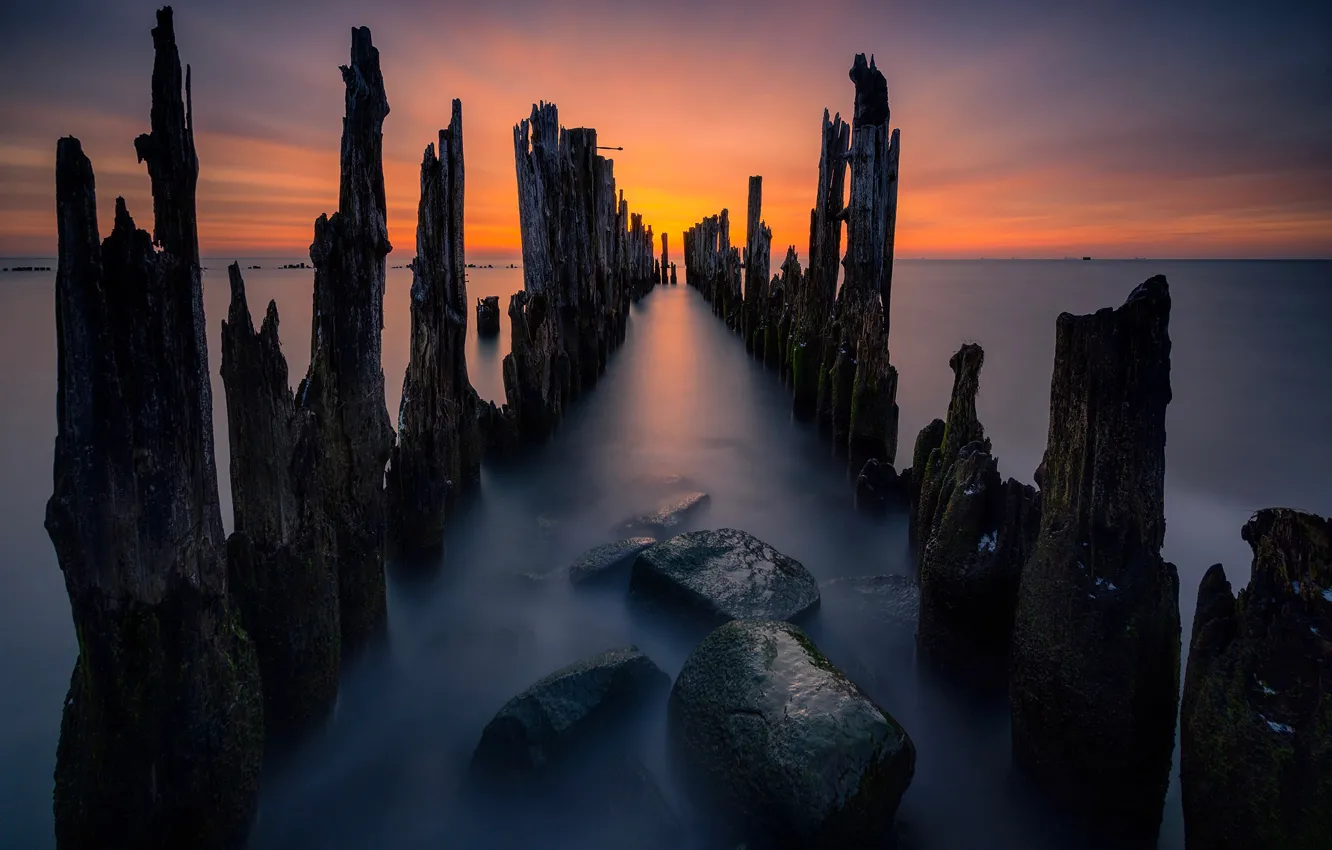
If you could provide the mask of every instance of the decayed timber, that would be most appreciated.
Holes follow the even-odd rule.
[[[769,281],[771,232],[761,223],[761,177],[750,177],[743,305],[738,275],[739,255],[730,247],[728,212],[701,220],[685,234],[686,277],[731,327],[741,329],[747,347],[779,371],[792,387],[794,414],[799,418],[814,418],[849,459],[849,473],[856,474],[870,459],[889,467],[896,459],[898,435],[897,372],[889,360],[888,336],[900,135],[891,130],[886,81],[873,60],[857,54],[849,76],[857,89],[852,127],[824,111],[816,199],[810,218],[810,263],[803,273],[792,247],[779,277]],[[840,259],[842,222],[847,224],[847,255]],[[852,175],[849,201],[844,205],[848,164]],[[839,289],[839,258],[846,272]]]
[[[461,101],[454,99],[449,127],[439,132],[438,147],[427,145],[421,169],[421,187],[411,301],[412,327],[411,355],[403,386],[396,441],[386,477],[393,541],[405,555],[442,546],[446,511],[462,493],[479,484],[481,444],[477,426],[478,399],[467,374],[465,351],[468,306],[463,232],[464,172]]]
[[[234,532],[227,542],[230,589],[246,630],[254,642],[263,685],[265,737],[270,752],[285,749],[328,717],[337,696],[340,658],[340,617],[332,531],[322,512],[316,459],[309,456],[313,446],[297,440],[309,430],[298,428],[287,365],[279,343],[277,305],[270,300],[260,331],[255,331],[238,263],[230,267],[231,304],[221,332],[221,374],[227,399]]]
[[[195,210],[198,163],[194,147],[188,70],[182,78],[170,7],[157,12],[150,131],[134,144],[151,177],[155,238],[136,228],[122,199],[117,200],[113,232],[100,242],[92,166],[76,138],[60,139],[55,155],[59,260],[56,285],[58,379],[53,491],[45,521],[64,575],[80,650],[64,707],[54,778],[55,834],[61,849],[108,847],[108,842],[143,848],[239,848],[245,844],[257,799],[263,744],[259,674],[254,652],[230,605],[213,446],[212,409]]]
[[[384,472],[394,440],[385,404],[381,351],[386,256],[392,248],[387,238],[382,151],[382,125],[389,111],[377,49],[372,46],[370,31],[364,27],[352,30],[351,62],[341,68],[346,90],[346,113],[342,135],[339,210],[331,216],[319,216],[310,253],[315,268],[313,328],[309,371],[297,391],[298,416],[306,416],[318,465],[324,512],[334,531],[344,660],[384,632],[387,618],[384,560],[386,542]]]
[[[771,231],[761,219],[762,176],[750,176],[749,181],[749,192],[747,212],[747,237],[744,258],[744,307],[742,331],[748,350],[761,349],[763,320],[766,306],[770,267]]]
[[[610,352],[623,342],[630,304],[660,282],[663,271],[657,266],[652,228],[644,226],[641,215],[630,213],[622,192],[616,193],[612,161],[596,154],[596,131],[587,127],[568,130],[560,127],[555,104],[534,104],[531,115],[513,128],[524,263],[524,291],[512,297],[508,311],[513,327],[513,343],[503,365],[507,411],[501,421],[527,439],[541,438],[552,430],[569,400],[592,386],[604,369]]]

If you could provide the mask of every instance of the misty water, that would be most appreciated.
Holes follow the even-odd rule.
[[[484,467],[480,498],[453,519],[443,563],[433,570],[390,573],[390,646],[348,673],[333,722],[282,770],[266,775],[253,848],[484,847],[497,841],[482,818],[456,794],[482,727],[509,697],[564,664],[605,649],[635,643],[674,676],[696,637],[636,616],[616,593],[576,593],[559,570],[586,548],[616,539],[613,526],[680,490],[705,490],[712,501],[682,529],[734,527],[747,530],[804,563],[818,579],[909,572],[903,518],[872,520],[854,513],[846,469],[810,426],[791,421],[789,393],[682,282],[655,290],[632,308],[628,337],[595,390],[573,404],[556,436],[512,465]],[[965,340],[986,348],[978,408],[1004,475],[1030,482],[1045,446],[1056,315],[1119,305],[1135,285],[1159,272],[1172,286],[1172,401],[1168,413],[1165,557],[1179,566],[1185,644],[1201,574],[1219,560],[1238,584],[1247,580],[1250,555],[1239,529],[1253,510],[1278,504],[1332,515],[1332,396],[1326,389],[1332,358],[1332,262],[904,262],[897,264],[892,307],[892,359],[900,371],[902,466],[920,427],[945,413],[952,378],[947,358]],[[51,483],[55,383],[54,273],[0,274],[0,748],[0,848],[52,847],[51,785],[60,713],[77,649],[61,575],[42,521]],[[857,613],[826,604],[809,631],[910,733],[918,749],[917,773],[898,816],[911,848],[1055,848],[1088,846],[1088,838],[1047,809],[1010,775],[1006,707],[923,682],[901,647],[867,645]],[[312,273],[275,269],[283,260],[263,259],[245,273],[253,311],[276,298],[293,384],[304,374],[309,355]],[[205,291],[224,524],[231,528],[224,396],[218,376],[218,332],[228,298],[224,260],[206,260]],[[389,271],[383,350],[388,409],[395,420],[408,353],[410,271]],[[508,319],[498,340],[468,339],[469,372],[482,398],[502,400],[500,361],[508,346]],[[633,744],[672,798],[662,709],[644,724]],[[469,296],[507,295],[521,287],[521,270],[470,269]],[[1158,847],[1183,846],[1178,783],[1172,782]],[[599,847],[571,832],[529,836],[520,847]]]

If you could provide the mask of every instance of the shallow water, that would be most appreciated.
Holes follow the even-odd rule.
[[[614,594],[575,594],[562,575],[531,579],[612,538],[612,526],[685,488],[707,491],[712,501],[684,527],[742,527],[803,562],[818,578],[908,572],[901,519],[873,522],[854,514],[844,468],[810,429],[789,419],[790,396],[775,376],[751,360],[696,292],[682,285],[656,290],[632,309],[628,339],[596,389],[573,406],[556,436],[517,465],[483,470],[482,495],[451,527],[444,564],[435,574],[391,577],[391,649],[347,678],[334,723],[285,772],[267,779],[253,846],[326,848],[482,846],[476,835],[460,842],[454,793],[482,727],[506,699],[565,662],[634,641],[673,676],[692,640],[632,615]],[[1003,473],[1029,482],[1044,449],[1056,314],[1116,306],[1150,274],[1165,273],[1172,285],[1172,402],[1168,413],[1166,557],[1179,566],[1184,635],[1189,633],[1197,584],[1208,565],[1220,560],[1241,584],[1250,558],[1239,528],[1253,509],[1280,504],[1332,515],[1332,398],[1326,391],[1326,369],[1332,362],[1332,263],[1202,262],[899,262],[893,303],[892,358],[900,370],[902,462],[921,426],[945,411],[952,378],[946,360],[962,341],[979,341],[987,350],[978,407]],[[0,448],[0,682],[0,847],[51,847],[51,780],[60,710],[76,650],[63,583],[42,520],[50,484],[55,382],[53,273],[0,274]],[[1086,846],[1086,838],[1065,827],[1009,777],[1006,710],[922,684],[903,653],[857,646],[854,660],[842,648],[858,623],[824,616],[810,630],[843,653],[833,660],[875,664],[867,689],[904,724],[918,748],[917,774],[898,817],[914,848],[1054,848]],[[293,384],[308,364],[311,272],[272,269],[282,261],[244,272],[253,312],[275,297]],[[394,421],[408,353],[410,271],[389,271],[384,352],[388,408]],[[503,400],[499,361],[508,347],[506,318],[499,340],[468,340],[469,372],[482,397]],[[224,262],[210,259],[205,281],[212,370],[217,370],[217,336],[228,298]],[[521,271],[469,269],[469,296],[508,295],[521,286]],[[214,374],[215,419],[225,524],[230,527],[224,394]],[[1177,784],[1170,791],[1159,848],[1183,847]],[[649,764],[660,769],[660,722],[653,722],[642,741]],[[571,846],[547,834],[529,847]]]

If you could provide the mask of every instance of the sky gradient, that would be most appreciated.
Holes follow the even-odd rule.
[[[352,25],[368,25],[380,53],[391,110],[384,127],[392,264],[412,257],[422,151],[447,121],[451,97],[463,99],[468,261],[507,262],[520,256],[511,127],[540,99],[557,103],[564,126],[595,126],[601,144],[625,146],[614,156],[618,184],[657,233],[668,232],[678,261],[681,231],[703,216],[730,207],[733,243],[742,243],[748,175],[764,176],[764,217],[774,232],[774,267],[789,243],[805,257],[823,108],[849,116],[854,90],[846,75],[855,52],[874,53],[888,80],[894,122],[902,131],[898,257],[1332,257],[1332,14],[1329,4],[874,2],[651,3],[500,0],[464,4],[426,0],[385,3],[180,0],[174,4],[181,58],[192,65],[202,250],[204,256],[307,256],[315,217],[336,208],[343,86],[337,66],[347,61]],[[94,165],[104,235],[120,193],[141,223],[152,219],[145,169],[135,161],[132,139],[147,129],[155,1],[103,0],[36,5],[0,0],[0,31],[9,34],[0,70],[0,256],[50,256],[55,252],[54,153],[58,136],[78,135]]]

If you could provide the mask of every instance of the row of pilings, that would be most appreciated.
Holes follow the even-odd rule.
[[[598,154],[596,130],[588,128],[566,129],[560,126],[555,104],[535,104],[529,117],[513,127],[523,254],[524,288],[510,299],[508,311],[512,323],[511,352],[502,362],[506,405],[485,417],[502,445],[546,437],[555,427],[569,401],[594,386],[610,355],[624,340],[630,302],[642,297],[663,279],[651,226],[645,227],[641,215],[630,213],[622,191],[617,194],[612,161]]]
[[[1332,521],[1285,508],[1259,511],[1241,530],[1255,553],[1249,585],[1236,595],[1219,564],[1208,570],[1199,591],[1182,690],[1178,570],[1164,559],[1165,412],[1170,399],[1169,287],[1162,276],[1144,282],[1119,309],[1057,319],[1048,447],[1033,486],[1002,477],[975,407],[984,350],[964,344],[950,360],[955,379],[947,416],[924,427],[900,476],[891,468],[897,444],[896,373],[887,354],[899,137],[887,132],[886,82],[858,56],[850,74],[857,90],[852,128],[824,113],[816,204],[811,213],[810,264],[803,272],[793,247],[770,280],[770,233],[761,220],[761,179],[751,177],[744,253],[731,246],[728,210],[701,220],[684,236],[686,277],[745,344],[792,387],[795,416],[816,419],[858,471],[856,505],[905,510],[919,593],[917,656],[927,675],[942,677],[971,696],[1000,692],[1010,702],[1013,762],[1047,797],[1100,832],[1132,841],[1155,837],[1161,824],[1178,721],[1186,843],[1190,849],[1322,847],[1332,830],[1332,706],[1321,685],[1332,673]],[[842,285],[836,285],[842,221],[848,226]],[[851,199],[842,204],[848,162]]]
[[[762,178],[750,177],[744,254],[731,245],[729,210],[702,220],[684,233],[686,282],[699,290],[729,327],[741,333],[748,349],[778,371],[793,391],[793,412],[799,419],[814,419],[848,458],[853,474],[870,462],[891,466],[896,460],[898,427],[897,372],[889,360],[888,326],[897,199],[899,132],[890,128],[886,81],[881,72],[861,55],[851,73],[856,86],[854,129],[824,112],[816,201],[811,213],[810,265],[803,271],[794,247],[789,248],[779,274],[770,278],[772,233],[761,218]],[[837,286],[842,224],[846,221],[847,241],[842,285]],[[850,198],[843,206],[848,162],[851,170]]]
[[[454,99],[450,123],[423,153],[411,298],[411,351],[395,433],[386,408],[381,354],[387,235],[382,130],[389,108],[378,54],[367,28],[353,29],[350,63],[341,68],[345,89],[338,212],[317,219],[310,254],[315,272],[310,366],[293,394],[280,344],[278,307],[271,301],[256,331],[239,265],[229,267],[230,307],[222,325],[220,369],[227,398],[234,532],[224,537],[217,484],[195,200],[198,173],[188,69],[182,72],[170,6],[157,16],[150,132],[134,143],[152,181],[154,233],[138,230],[120,198],[111,235],[100,240],[92,166],[76,138],[57,144],[58,267],[56,290],[59,381],[53,493],[46,521],[66,582],[80,647],[62,720],[53,794],[59,847],[100,848],[109,840],[144,848],[240,848],[247,840],[265,762],[281,756],[331,714],[345,664],[384,639],[387,623],[385,560],[439,554],[447,516],[479,481],[482,456],[548,435],[569,401],[592,386],[626,333],[629,304],[669,278],[665,240],[658,260],[653,235],[616,189],[611,161],[597,154],[595,130],[560,128],[553,104],[541,104],[515,130],[526,288],[512,298],[513,351],[504,361],[506,404],[482,403],[467,377],[462,106]]]

